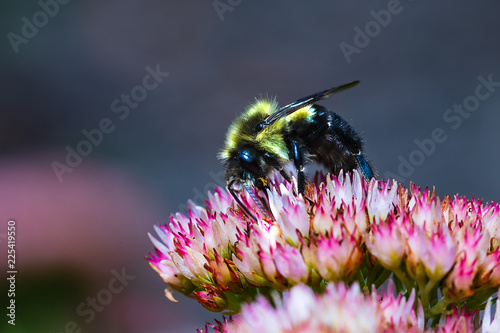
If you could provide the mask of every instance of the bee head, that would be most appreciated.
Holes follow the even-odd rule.
[[[286,121],[279,121],[270,126],[264,126],[265,119],[275,112],[278,107],[275,100],[262,99],[257,101],[246,110],[243,114],[238,117],[230,127],[228,131],[225,144],[218,156],[222,160],[226,167],[226,181],[244,182],[250,186],[256,186],[261,188],[265,185],[267,176],[271,171],[271,167],[277,163],[270,163],[277,159],[282,160],[287,160],[287,154],[286,147],[283,135],[286,124]]]
[[[264,185],[265,181],[259,181],[259,179],[265,179],[268,172],[269,166],[267,166],[263,158],[263,153],[254,147],[249,145],[241,148],[240,150],[234,152],[233,157],[226,161],[226,180],[229,181],[234,180],[238,183],[243,182],[251,186],[256,186],[260,188]]]

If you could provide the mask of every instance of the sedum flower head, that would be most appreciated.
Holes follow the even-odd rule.
[[[492,299],[488,299],[483,320],[479,327],[475,327],[476,313],[454,308],[446,315],[442,315],[434,327],[426,327],[422,306],[416,297],[415,289],[407,298],[400,294],[395,293],[394,285],[389,283],[387,291],[378,292],[374,289],[369,293],[363,293],[356,282],[350,287],[340,284],[329,284],[325,289],[324,293],[318,294],[308,287],[304,285],[295,286],[281,295],[273,294],[270,300],[260,295],[255,302],[244,305],[240,314],[232,319],[216,325],[206,325],[205,329],[197,332],[210,332],[209,328],[218,333],[297,333],[301,332],[348,333],[391,333],[395,332],[418,333],[472,333],[476,332],[491,333],[500,331],[500,302],[496,301],[496,312],[492,316],[491,311]]]
[[[258,298],[256,302],[244,306],[240,315],[217,330],[227,333],[238,332],[244,333],[257,332],[267,333],[284,332],[290,333],[301,332],[390,332],[413,329],[423,328],[423,318],[419,321],[414,309],[415,294],[413,293],[408,302],[402,297],[387,296],[381,301],[382,297],[374,292],[366,297],[361,291],[357,283],[349,288],[342,284],[329,284],[322,295],[317,295],[307,286],[299,285],[284,293],[282,297],[274,294],[271,302],[263,297]]]
[[[214,312],[239,313],[243,302],[256,301],[255,310],[243,310],[250,316],[269,299],[276,305],[279,298],[283,308],[276,307],[276,317],[284,316],[288,300],[301,296],[304,300],[338,297],[344,303],[350,294],[359,307],[369,307],[363,317],[367,321],[371,312],[376,313],[378,326],[382,320],[381,313],[391,313],[386,327],[405,327],[417,332],[433,323],[440,322],[442,332],[467,322],[472,316],[470,310],[484,307],[488,299],[500,287],[500,206],[493,202],[484,205],[481,200],[447,196],[441,200],[431,191],[411,184],[408,189],[397,183],[373,180],[368,183],[355,171],[351,174],[340,173],[339,177],[318,175],[316,184],[308,184],[304,197],[295,193],[296,184],[286,182],[280,175],[271,176],[269,190],[254,193],[268,207],[271,217],[264,220],[247,192],[241,192],[241,199],[257,217],[257,221],[248,218],[226,191],[219,188],[208,194],[205,208],[190,202],[188,215],[178,213],[170,217],[170,223],[154,227],[158,236],[150,236],[155,248],[147,260],[167,285],[166,295],[173,300],[172,290],[194,297],[206,308]],[[372,288],[386,290],[385,298],[374,303],[357,297],[373,293]],[[277,297],[273,290],[284,294],[283,298]],[[450,315],[454,309],[460,309],[459,314]],[[345,303],[345,308],[337,311],[351,311]],[[334,287],[333,283],[351,287]],[[387,288],[386,280],[394,281]],[[410,312],[417,308],[423,313]]]

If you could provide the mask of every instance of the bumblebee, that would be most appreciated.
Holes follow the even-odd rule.
[[[225,178],[228,190],[241,208],[255,221],[255,217],[236,195],[234,186],[244,187],[263,215],[269,217],[261,202],[256,197],[251,188],[263,190],[268,187],[268,176],[274,171],[278,171],[289,182],[290,178],[283,168],[292,163],[297,172],[297,192],[304,195],[306,181],[303,169],[308,162],[314,161],[324,166],[331,173],[338,175],[340,170],[351,171],[358,168],[367,181],[375,177],[372,168],[363,155],[363,144],[361,139],[352,127],[340,116],[315,102],[328,98],[334,94],[356,86],[360,81],[354,81],[349,83],[316,93],[279,108],[276,100],[257,99],[229,128],[224,146],[219,156],[226,168]]]

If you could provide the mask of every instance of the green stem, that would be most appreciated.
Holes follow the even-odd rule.
[[[475,290],[475,292],[473,296],[467,301],[465,305],[467,309],[472,310],[482,310],[486,304],[487,299],[497,291],[495,288],[490,288],[486,289],[482,289],[484,290],[479,289]]]
[[[407,278],[406,273],[401,270],[400,268],[397,268],[392,271],[403,284],[408,292],[410,292],[413,288],[413,283]]]
[[[257,296],[258,290],[254,288],[247,288],[243,293],[237,294],[230,292],[224,293],[227,301],[227,306],[225,310],[224,314],[234,314],[239,312],[241,308],[242,303],[250,299],[254,300]]]
[[[428,308],[430,303],[430,294],[435,284],[435,282],[431,280],[424,285],[426,286],[423,286],[423,282],[421,285],[419,282],[420,295],[420,299],[424,310]]]
[[[431,318],[439,314],[441,314],[445,312],[447,307],[452,302],[451,300],[444,297],[443,296],[439,302],[426,311],[425,316],[427,318]]]
[[[404,296],[406,292],[405,288],[406,289],[402,283],[396,275],[393,275],[393,278],[394,284],[396,288],[396,292],[397,294],[402,293]]]
[[[366,281],[366,285],[369,287],[370,287],[376,278],[380,271],[382,267],[379,265],[375,265],[370,271],[370,272],[367,277]]]
[[[365,279],[361,270],[358,270],[358,272],[356,276],[356,279],[362,290],[366,287],[366,284]]]
[[[375,281],[374,284],[376,288],[378,288],[389,278],[392,273],[393,272],[387,269],[384,269],[384,271],[378,277]]]

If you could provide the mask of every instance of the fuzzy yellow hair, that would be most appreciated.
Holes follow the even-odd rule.
[[[284,161],[288,159],[288,150],[282,134],[285,128],[288,124],[286,120],[281,119],[260,131],[255,132],[255,126],[269,116],[278,110],[278,106],[275,100],[262,99],[257,101],[252,105],[241,115],[236,119],[234,123],[230,126],[228,131],[224,149],[220,153],[218,157],[224,160],[230,159],[245,143],[252,143],[258,148],[264,151],[269,152],[275,155],[280,159]]]

